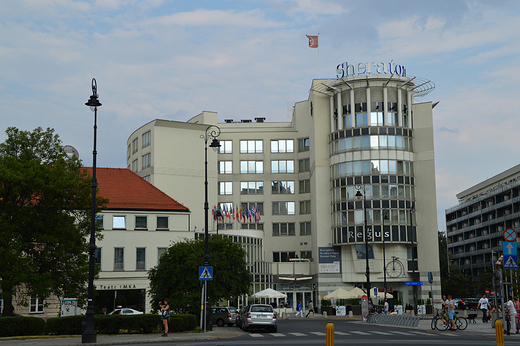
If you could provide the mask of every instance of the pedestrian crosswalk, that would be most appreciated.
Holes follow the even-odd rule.
[[[430,336],[435,337],[441,335],[437,333],[431,333],[420,331],[411,330],[403,331],[377,331],[373,330],[363,331],[355,330],[351,330],[347,332],[338,331],[334,331],[334,336],[372,336],[379,335],[390,336],[405,335],[409,336],[413,335]],[[249,335],[254,338],[262,338],[267,336],[278,337],[305,337],[310,335],[321,336],[326,336],[326,332],[313,331],[305,333],[300,332],[276,333],[250,333]]]

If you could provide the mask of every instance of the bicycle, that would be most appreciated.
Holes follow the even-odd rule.
[[[439,310],[437,307],[435,310],[435,314],[432,318],[431,323],[431,329],[434,330],[436,329],[436,325],[437,321],[438,320],[443,318],[440,316]]]
[[[444,331],[448,329],[450,327],[451,323],[448,317],[448,313],[444,313],[444,318],[440,318],[436,320],[435,327],[440,331]],[[466,318],[462,317],[458,317],[456,313],[455,312],[453,318],[455,323],[456,329],[463,330],[467,328],[468,323]],[[441,321],[440,323],[438,322]]]

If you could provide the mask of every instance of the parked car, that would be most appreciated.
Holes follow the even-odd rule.
[[[471,310],[477,310],[477,308],[480,298],[465,298],[461,300],[463,301],[464,309]]]
[[[211,321],[214,325],[216,323],[219,327],[223,327],[224,325],[233,326],[236,322],[238,312],[237,312],[236,308],[232,307],[211,307]]]
[[[143,314],[143,312],[128,308],[118,308],[111,312],[110,315],[116,315],[114,314],[123,315],[138,315]]]
[[[242,310],[240,318],[241,327],[244,331],[248,331],[252,329],[267,329],[273,332],[277,332],[277,315],[271,305],[261,304],[253,304],[247,306]]]

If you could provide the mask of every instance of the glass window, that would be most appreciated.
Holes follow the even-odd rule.
[[[301,152],[309,151],[309,138],[306,138],[302,139],[298,139],[298,151]]]
[[[294,215],[295,213],[295,202],[272,202],[272,214],[275,215]]]
[[[232,195],[232,182],[219,182],[219,195]]]
[[[379,136],[375,135],[374,136],[370,136],[370,148],[373,149],[379,149]]]
[[[261,140],[241,140],[240,143],[240,153],[263,153],[263,141]]]
[[[295,185],[294,181],[272,181],[272,193],[275,194],[294,194]]]
[[[220,147],[218,147],[218,152],[223,154],[232,153],[232,141],[230,140],[222,140],[224,141],[219,141]]]
[[[165,229],[167,230],[169,228],[168,223],[168,217],[166,216],[158,216],[157,219],[157,229]]]
[[[136,216],[135,219],[135,228],[138,229],[147,229],[147,217],[145,216]]]
[[[135,138],[132,142],[132,153],[136,153],[138,150],[138,138]]]
[[[356,114],[355,115],[356,127],[359,127],[368,126],[368,120],[367,113],[358,113]]]
[[[271,153],[290,153],[294,152],[294,141],[292,140],[271,140]]]
[[[383,114],[385,113],[381,112],[371,112],[370,119],[370,125],[373,126],[384,126]]]
[[[219,174],[232,174],[232,161],[219,161]]]
[[[300,180],[299,183],[299,192],[300,194],[305,193],[310,193],[310,180],[306,179],[308,180]]]
[[[94,261],[96,266],[101,270],[101,262],[102,248],[96,248],[95,252],[94,253]]]
[[[388,125],[391,126],[398,126],[398,120],[397,113],[393,112],[389,112],[388,115]]]
[[[311,222],[309,221],[307,222],[300,222],[300,236],[304,236],[311,235]]]
[[[30,313],[44,313],[44,299],[42,298],[37,298],[31,297],[29,314]]]
[[[310,214],[311,212],[311,201],[309,200],[307,201],[300,201],[300,214]]]
[[[240,161],[240,172],[243,174],[262,174],[263,172],[263,161]]]
[[[120,271],[124,270],[124,248],[114,248],[114,270],[116,271]]]
[[[159,261],[162,256],[163,255],[167,252],[167,248],[163,247],[161,247],[157,248],[158,252],[157,250],[158,258],[157,256],[158,260],[157,263],[159,263]]]
[[[136,159],[132,161],[132,171],[137,173],[138,171],[138,160]]]
[[[241,182],[241,194],[263,194],[263,182]]]
[[[100,228],[101,229],[105,228],[104,227],[103,219],[103,215],[96,215],[95,217],[96,223],[96,227]]]
[[[146,249],[144,248],[136,248],[136,270],[145,270],[146,268],[146,260],[145,262],[146,254]]]
[[[294,173],[294,161],[292,160],[272,160],[271,163],[271,173]]]
[[[142,147],[145,148],[145,147],[150,146],[151,142],[151,131],[148,131],[142,135]]]
[[[310,160],[308,157],[307,159],[303,159],[299,160],[299,172],[309,172],[310,170]]]
[[[112,228],[115,229],[126,229],[125,216],[113,216],[113,224]]]
[[[357,258],[360,259],[366,259],[366,249],[365,245],[356,245]],[[370,244],[369,243],[368,248],[369,259],[374,259],[374,255],[373,251],[372,244]]]
[[[273,236],[295,236],[295,223],[273,223]]]
[[[142,156],[142,169],[144,169],[150,167],[151,163],[151,154],[149,153]]]

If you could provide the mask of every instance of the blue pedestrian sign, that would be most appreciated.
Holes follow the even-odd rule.
[[[516,256],[517,254],[517,244],[516,242],[512,242],[506,241],[508,242],[502,242],[503,246],[503,255],[512,255]]]
[[[213,280],[213,267],[211,266],[203,266],[199,267],[199,280],[202,281],[206,281]]]
[[[418,286],[422,286],[423,284],[423,282],[419,281],[420,282],[416,282],[412,281],[413,282],[405,282],[405,285]]]
[[[504,255],[503,261],[504,265],[503,268],[506,269],[518,269],[518,256],[516,255]]]

